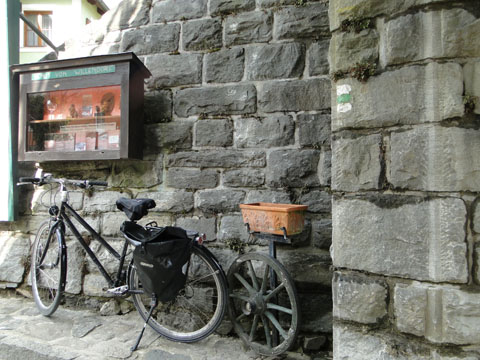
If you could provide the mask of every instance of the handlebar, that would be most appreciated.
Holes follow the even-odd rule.
[[[50,175],[46,175],[41,178],[31,177],[20,177],[17,185],[30,184],[42,185],[52,183],[57,183],[63,185],[63,186],[67,184],[73,185],[82,188],[87,188],[91,186],[108,186],[108,183],[104,181],[92,180],[76,180],[66,179],[54,178]]]

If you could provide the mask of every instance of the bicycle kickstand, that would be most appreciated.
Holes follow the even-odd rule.
[[[156,295],[154,294],[152,294],[152,298],[150,304],[151,308],[148,314],[147,318],[143,327],[139,335],[135,344],[131,349],[132,352],[137,350],[138,346],[140,342],[148,322],[154,310],[157,306],[158,305],[158,301]]]

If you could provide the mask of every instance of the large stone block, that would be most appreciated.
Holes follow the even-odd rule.
[[[374,324],[378,322],[387,315],[387,302],[388,288],[386,282],[373,280],[366,276],[343,274],[335,271],[332,284],[333,294],[333,316],[342,320],[353,321],[368,324]]]
[[[175,191],[169,191],[147,192],[139,193],[137,197],[140,198],[148,198],[153,199],[156,203],[156,207],[149,212],[163,212],[184,213],[189,211],[193,209],[194,203],[193,193],[188,191],[180,190]]]
[[[325,75],[329,73],[330,66],[329,63],[328,56],[330,40],[322,40],[317,42],[312,43],[308,50],[308,54],[309,64],[308,72],[310,76]]]
[[[473,229],[476,233],[480,233],[480,200],[477,199],[476,203],[475,204],[473,218]]]
[[[84,266],[85,264],[86,254],[83,248],[77,240],[67,241],[67,276],[66,283],[65,292],[72,294],[79,294],[82,292],[83,276],[85,271]],[[118,259],[117,262],[118,265]]]
[[[259,86],[258,103],[259,110],[265,112],[288,111],[305,111],[326,109],[330,108],[330,79],[308,79],[306,80],[276,81],[266,82]]]
[[[238,212],[239,209],[238,205],[243,202],[245,196],[245,192],[240,190],[220,189],[213,190],[209,190],[197,191],[195,195],[195,204],[197,208],[207,213],[221,213]]]
[[[285,267],[295,282],[301,287],[308,287],[308,284],[314,284],[317,286],[323,286],[326,288],[330,288],[332,283],[332,273],[330,270],[331,260],[329,253],[323,250],[310,248],[311,247],[290,249],[290,246],[288,251],[283,249],[277,251],[277,258]]]
[[[378,76],[371,77],[365,84],[352,79],[339,80],[333,88],[332,97],[332,132],[344,128],[368,128],[410,124],[419,124],[429,122],[439,122],[443,120],[462,116],[464,112],[464,106],[462,101],[463,85],[463,75],[461,66],[454,63],[430,63],[425,66],[410,66],[397,70],[386,72]],[[337,107],[336,101],[340,102]]]
[[[249,234],[244,223],[241,215],[228,215],[222,217],[219,225],[218,240],[224,242],[231,240],[239,240],[246,243],[249,239]]]
[[[183,85],[197,84],[201,83],[202,59],[202,54],[181,54],[175,55],[159,54],[147,56],[145,64],[152,73],[152,77],[147,82],[147,87],[155,89],[165,87],[171,87]]]
[[[235,120],[235,145],[240,148],[255,147],[261,147],[266,148],[280,146],[285,146],[294,144],[295,125],[293,119],[288,115],[278,115],[261,119],[259,118],[242,118]]]
[[[377,31],[373,29],[366,29],[357,34],[358,33],[343,32],[334,34],[330,42],[329,56],[330,62],[330,72],[334,73],[338,71],[347,71],[358,63],[376,63],[379,55],[379,35]]]
[[[162,163],[163,157],[161,154],[156,161],[150,161],[128,160],[116,163],[112,168],[112,172],[108,179],[109,186],[116,187],[145,188],[151,187],[162,183],[163,179],[163,168]]]
[[[399,331],[413,334],[417,336],[425,336],[427,317],[427,302],[428,296],[426,287],[401,285],[401,284],[395,286],[394,293],[394,312],[396,320],[395,324]]]
[[[432,350],[425,345],[420,344],[411,340],[378,331],[376,332],[366,332],[348,325],[340,324],[334,324],[333,331],[333,350],[335,359],[362,360],[366,359],[371,360],[437,360],[448,359],[441,357],[436,357],[436,352]]]
[[[298,114],[297,118],[297,122],[299,137],[299,144],[303,147],[311,147],[318,148],[322,146],[330,146],[331,128],[331,116],[326,114]]]
[[[222,50],[215,52],[206,54],[204,59],[205,65],[205,81],[209,83],[217,83],[236,82],[242,80],[244,72],[244,54],[245,52],[243,48],[236,47],[231,49]]]
[[[308,212],[330,214],[332,207],[332,197],[328,192],[319,190],[312,190],[300,195],[298,198],[298,202],[303,205],[308,205]]]
[[[195,127],[195,146],[209,146],[222,147],[231,146],[233,143],[233,133],[234,129],[233,125],[231,121],[226,119],[216,119],[212,120],[203,120],[196,122]]]
[[[257,150],[247,150],[243,151],[233,150],[221,150],[223,151],[207,150],[209,151],[189,152],[183,152],[172,154],[167,157],[167,167],[172,167],[174,166],[181,167],[215,168],[219,167],[223,168],[242,167],[264,167],[266,164],[265,152]]]
[[[160,150],[168,149],[172,151],[175,151],[191,149],[192,145],[192,141],[193,123],[190,121],[177,121],[173,122],[148,125],[145,128],[145,138],[146,152],[155,154]]]
[[[232,16],[229,16],[225,21],[225,45],[228,46],[252,43],[267,42],[271,40],[272,36],[273,15],[269,12],[255,11]]]
[[[168,90],[161,90],[159,91],[154,91],[145,93],[144,100],[144,123],[146,124],[161,123],[171,121],[172,117],[172,92]]]
[[[97,22],[93,22],[96,26],[93,26],[97,29],[100,28],[107,29],[107,33],[111,31],[129,28],[135,28],[147,24],[149,21],[149,12],[152,4],[152,0],[141,1],[133,0],[125,0],[118,5],[114,11],[107,12],[100,20],[100,24],[95,24]]]
[[[480,44],[476,40],[480,34],[480,21],[471,13],[463,9],[446,9],[441,11],[421,12],[407,15],[393,19],[385,24],[385,32],[381,43],[383,56],[380,60],[383,65],[389,65],[434,58],[476,57],[480,56]]]
[[[247,195],[245,199],[245,203],[265,202],[276,203],[291,203],[290,195],[286,191],[264,190],[252,190],[247,193]]]
[[[156,1],[153,5],[151,12],[152,20],[153,23],[160,23],[179,20],[188,20],[203,17],[207,12],[207,0],[186,1],[166,0],[164,1]]]
[[[5,231],[0,233],[0,282],[5,282],[17,285],[22,283],[29,257],[30,257],[30,240],[28,236],[17,233]]]
[[[84,201],[84,210],[87,214],[91,213],[106,212],[111,212],[116,210],[116,200],[120,197],[118,192],[114,191],[96,191],[90,196],[85,196]],[[121,196],[129,198],[129,195],[124,192]]]
[[[312,245],[320,249],[329,250],[332,243],[332,223],[331,219],[322,219],[318,220],[312,220]]]
[[[404,196],[378,196],[367,200],[355,199],[334,199],[332,215],[333,233],[333,243],[332,254],[334,266],[367,271],[379,274],[439,282],[447,281],[457,283],[466,283],[468,279],[468,265],[465,238],[466,208],[463,200],[452,198],[429,199]]]
[[[332,143],[332,188],[336,190],[354,191],[380,188],[381,164],[381,156],[382,136],[378,134],[359,137],[355,139],[338,139]]]
[[[246,58],[245,63],[247,80],[261,80],[281,78],[299,78],[303,73],[305,61],[305,47],[299,43],[287,43],[285,44],[275,44],[251,46],[246,48]]]
[[[394,1],[370,0],[334,0],[329,2],[329,18],[330,28],[332,31],[339,28],[343,20],[351,19],[358,19],[373,18],[382,14],[388,14],[389,16],[393,16],[399,13],[407,10],[412,7],[434,3],[449,2],[449,0],[416,0]]]
[[[286,5],[292,5],[296,4],[298,0],[257,0],[257,3],[261,8],[278,7]]]
[[[122,52],[130,51],[134,52],[138,55],[142,55],[166,52],[173,52],[178,50],[179,39],[180,35],[180,24],[160,24],[138,29],[134,29],[123,32],[120,48]]]
[[[480,314],[478,310],[480,303],[479,294],[448,286],[439,286],[416,283],[409,285],[396,285],[394,295],[394,307],[396,323],[399,330],[419,336],[423,336],[434,343],[467,344],[474,344],[480,342]]]
[[[225,170],[223,173],[223,185],[230,187],[258,187],[263,185],[265,181],[265,175],[263,170],[257,169],[234,169],[232,170]]]
[[[181,117],[187,117],[193,115],[229,115],[254,113],[256,110],[256,98],[257,92],[254,85],[246,84],[240,85],[227,85],[220,87],[194,88],[179,90],[174,97],[174,110],[177,115]]]
[[[182,36],[183,48],[186,50],[204,50],[218,48],[222,47],[222,25],[220,20],[216,19],[202,19],[200,20],[195,20],[184,23],[182,30]]]
[[[268,187],[307,187],[319,185],[319,180],[317,172],[319,160],[320,152],[316,150],[273,150],[268,156],[267,162],[266,183]]]
[[[181,217],[176,220],[176,225],[185,229],[190,230],[196,231],[200,233],[205,233],[207,241],[210,241],[216,239],[216,217],[204,217],[194,216],[192,217]]]
[[[480,159],[478,155],[480,151],[480,131],[472,129],[449,127],[432,126],[419,128],[399,133],[391,133],[391,152],[390,157],[391,161],[389,181],[396,187],[405,189],[431,191],[480,191]]]
[[[203,170],[192,168],[169,168],[166,172],[165,185],[173,188],[182,189],[200,189],[213,188],[217,186],[219,177],[219,174],[217,170],[209,169]]]
[[[472,61],[465,64],[464,69],[465,94],[469,96],[475,96],[477,100],[475,106],[474,112],[477,114],[480,114],[480,61]]]
[[[321,152],[318,171],[318,173],[320,181],[320,185],[325,186],[329,186],[331,183],[331,165],[332,155],[331,151],[325,150]]]
[[[329,28],[328,9],[328,4],[320,2],[322,3],[308,3],[304,6],[294,7],[286,7],[281,9],[275,13],[275,27],[274,31],[277,39],[298,38],[312,37],[317,38],[320,36],[330,36]]]
[[[209,6],[209,11],[212,16],[220,15],[224,15],[233,13],[237,13],[243,11],[249,11],[255,9],[255,0],[211,0]]]
[[[101,223],[102,225],[100,231],[101,235],[106,236],[114,236],[118,237],[123,238],[123,236],[120,230],[121,226],[123,222],[128,220],[127,216],[122,212],[116,211],[114,212],[102,214],[101,219]]]

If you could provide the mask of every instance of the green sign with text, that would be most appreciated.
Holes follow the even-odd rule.
[[[31,75],[33,81],[44,80],[48,80],[72,77],[82,76],[97,75],[102,74],[111,73],[115,72],[115,65],[106,65],[104,66],[100,66],[84,68],[70,69],[48,72],[35,73]]]

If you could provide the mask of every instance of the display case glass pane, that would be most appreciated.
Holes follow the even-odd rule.
[[[121,85],[115,85],[77,89],[73,89],[33,93],[27,94],[27,140],[26,151],[48,151],[57,152],[118,150],[120,145]]]

